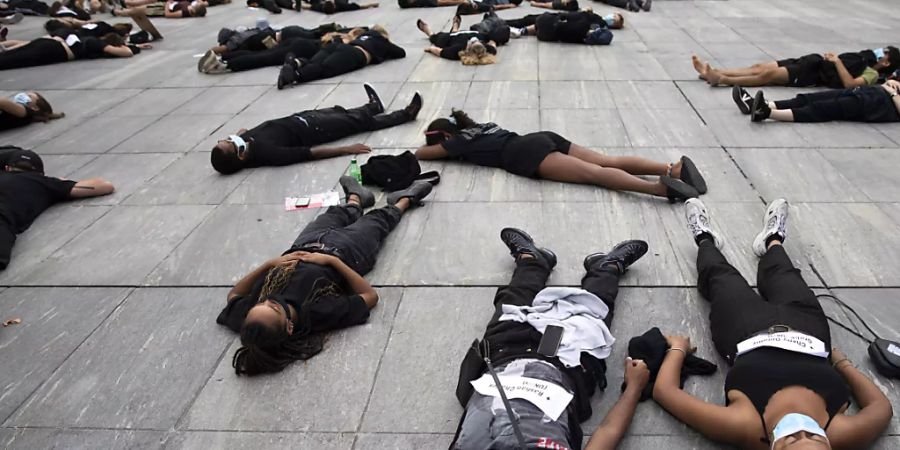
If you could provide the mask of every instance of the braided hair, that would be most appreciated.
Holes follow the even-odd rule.
[[[324,335],[320,333],[310,333],[311,324],[308,312],[308,308],[313,299],[326,295],[340,295],[340,287],[328,279],[320,278],[315,281],[309,297],[303,300],[298,311],[298,321],[294,333],[289,335],[283,327],[273,327],[257,322],[245,321],[240,332],[242,346],[234,354],[232,363],[237,375],[245,374],[250,376],[270,372],[279,372],[296,360],[306,360],[320,352],[324,345]],[[262,302],[282,292],[287,285],[296,268],[296,264],[278,266],[269,270],[262,286],[257,302]]]

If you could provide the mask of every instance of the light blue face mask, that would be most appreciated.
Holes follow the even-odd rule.
[[[24,92],[22,92],[17,94],[13,97],[13,101],[24,106],[26,106],[31,103],[31,99],[29,95]]]
[[[802,431],[824,437],[827,442],[827,436],[825,430],[821,428],[815,420],[810,417],[803,414],[795,413],[789,413],[784,416],[776,425],[773,431],[772,448],[774,448],[774,444],[781,439],[796,433]]]
[[[615,14],[607,14],[602,17],[602,18],[607,25],[607,26],[612,27],[616,21],[616,18]]]
[[[875,48],[877,49],[873,49],[873,51],[876,57],[876,60],[880,60],[884,58],[885,54],[884,49],[882,48]]]

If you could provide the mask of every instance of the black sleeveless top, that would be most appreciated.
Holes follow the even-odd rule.
[[[776,392],[790,386],[801,386],[812,390],[825,401],[829,419],[824,428],[827,429],[832,419],[849,400],[851,392],[843,378],[833,367],[826,358],[817,357],[775,348],[763,347],[739,356],[726,378],[725,383],[726,400],[728,391],[735,390],[740,391],[749,398],[757,410],[762,421],[765,440],[768,444],[768,434],[763,414],[770,399]]]

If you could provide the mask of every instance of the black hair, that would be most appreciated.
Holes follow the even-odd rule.
[[[121,35],[114,32],[110,32],[102,36],[101,39],[103,42],[111,46],[119,47],[125,45],[125,41]]]
[[[336,11],[336,5],[334,1],[324,1],[323,4],[322,9],[323,7],[323,12],[327,14],[334,14]]]
[[[63,29],[69,29],[70,27],[65,23],[59,20],[55,19],[51,19],[45,22],[44,27],[46,31],[51,32]]]
[[[275,329],[260,323],[245,321],[240,332],[242,346],[235,353],[232,360],[232,365],[237,375],[245,374],[250,376],[264,373],[279,372],[296,360],[307,360],[322,350],[324,343],[324,336],[320,334],[307,334],[299,333],[289,336],[284,329]]]
[[[134,27],[129,23],[117,23],[111,26],[115,33],[123,37],[128,37]]]
[[[244,167],[236,152],[226,152],[216,144],[211,151],[211,163],[214,169],[222,174],[226,175],[235,173],[239,171]]]
[[[449,119],[445,118],[440,118],[436,119],[429,124],[427,131],[442,131],[452,135],[458,134],[460,130],[473,127],[478,124],[468,116],[464,111],[453,109],[450,115],[455,121],[455,123]]]
[[[889,46],[885,48],[885,53],[889,60],[889,66],[882,72],[890,73],[900,68],[900,49],[894,46]]]

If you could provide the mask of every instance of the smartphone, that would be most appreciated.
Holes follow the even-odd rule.
[[[563,334],[564,327],[556,325],[548,325],[545,330],[542,338],[537,349],[537,353],[548,357],[552,357],[556,356]]]
[[[295,203],[296,208],[297,207],[305,207],[309,205],[310,203],[310,198],[308,197],[301,197],[300,199],[299,197]]]

